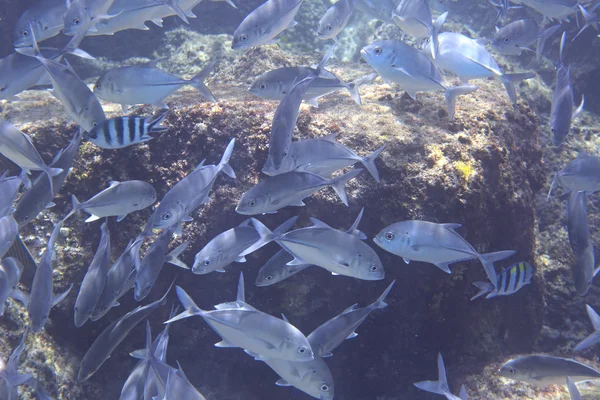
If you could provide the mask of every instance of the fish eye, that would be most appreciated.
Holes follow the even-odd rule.
[[[270,281],[274,278],[270,275],[267,275],[265,278],[265,280]]]
[[[508,367],[507,370],[510,374],[515,374],[516,371],[515,370],[513,367]]]
[[[375,55],[379,55],[383,52],[382,51],[381,47],[375,47],[373,51],[373,52]]]
[[[96,121],[95,121],[92,123],[93,127],[97,127],[98,126],[98,122]]]
[[[48,313],[46,313],[45,315],[44,313],[43,319],[47,319],[48,317]]]
[[[380,268],[376,265],[374,264],[370,266],[370,270],[371,272],[375,272]]]
[[[307,350],[308,349],[304,346],[302,346],[298,349],[298,353],[300,354],[304,354]]]
[[[80,24],[80,20],[79,18],[75,18],[74,20],[73,18],[73,22],[75,25],[79,25]]]
[[[203,263],[205,266],[209,266],[211,264],[211,260],[212,259],[208,258],[204,260]]]
[[[507,37],[505,37],[504,40],[505,43],[508,43],[509,42],[509,38]]]
[[[240,40],[243,42],[247,40],[248,38],[246,34],[244,34],[240,36]]]
[[[332,25],[330,24],[328,25],[327,26],[327,30],[330,31],[332,30]]]
[[[389,232],[385,233],[385,236],[386,240],[390,241],[394,239],[395,236],[393,232]]]
[[[171,218],[171,214],[167,212],[163,214],[162,217],[163,220],[169,220]]]
[[[256,200],[251,200],[248,202],[248,206],[250,207],[254,207],[256,204]]]
[[[5,87],[1,87],[0,90],[0,92],[2,92],[7,88]]]
[[[266,85],[263,83],[258,87],[262,90],[265,90],[266,89]]]
[[[288,152],[286,151],[283,152],[283,157],[286,157],[288,154]]]
[[[329,386],[327,384],[323,384],[322,386],[321,384],[320,390],[324,392],[330,391],[329,390]]]

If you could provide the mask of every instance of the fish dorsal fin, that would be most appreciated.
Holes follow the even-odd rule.
[[[312,228],[313,227],[318,228],[325,228],[334,229],[325,223],[315,218],[311,217],[310,219],[313,224]]]
[[[156,69],[158,68],[157,65],[160,60],[159,58],[156,58],[146,63],[142,64],[143,67],[147,68]]]
[[[358,225],[359,225],[363,215],[364,211],[364,206],[359,213],[353,224],[346,233],[359,237],[362,240],[366,240],[366,236],[363,232],[358,229]]]
[[[463,225],[456,223],[443,223],[445,224],[440,224],[445,228],[451,230],[455,230],[461,227]]]
[[[282,312],[281,317],[282,315],[282,320],[288,323],[289,323],[289,321]]]
[[[324,136],[319,138],[319,139],[331,142],[337,143],[335,140],[335,139],[338,135],[338,133],[331,133]]]
[[[109,188],[115,187],[116,186],[120,184],[120,182],[119,181],[115,181],[111,180],[110,182],[109,180]]]
[[[237,301],[245,303],[245,288],[243,272],[240,272],[240,274],[237,291]]]
[[[204,159],[203,159],[194,170],[195,171],[203,167],[206,160]]]
[[[345,314],[350,312],[356,309],[358,305],[358,303],[356,303],[354,304],[343,311],[342,314]]]
[[[251,218],[249,218],[247,219],[238,225],[238,227],[253,227]]]

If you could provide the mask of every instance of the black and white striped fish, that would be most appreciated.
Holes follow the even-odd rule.
[[[117,117],[106,120],[100,123],[91,131],[87,135],[87,139],[98,146],[107,149],[114,149],[123,148],[131,145],[148,141],[154,138],[150,133],[158,133],[166,131],[168,128],[160,124],[166,116],[168,111],[164,111],[156,117],[152,119],[148,117],[130,116]]]
[[[478,282],[472,283],[481,291],[470,300],[473,300],[488,293],[490,293],[485,297],[489,299],[493,297],[513,294],[520,290],[524,286],[531,283],[534,271],[532,266],[527,262],[519,262],[501,272],[497,277],[497,281],[495,284],[488,282]]]

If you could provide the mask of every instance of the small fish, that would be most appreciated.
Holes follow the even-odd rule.
[[[244,49],[271,43],[275,37],[285,30],[294,27],[297,23],[294,19],[303,1],[304,0],[268,0],[258,7],[245,17],[233,34],[232,49]]]
[[[62,168],[53,168],[46,165],[33,144],[29,136],[19,130],[13,125],[6,121],[0,120],[0,153],[16,164],[28,174],[32,171],[43,171],[48,177],[51,189],[53,187],[52,178],[63,172]]]
[[[94,30],[96,24],[101,20],[110,18],[111,16],[107,15],[109,10],[113,4],[115,0],[66,0],[67,6],[67,10],[63,17],[64,24],[63,33],[66,35],[86,35],[89,30]]]
[[[516,90],[514,86],[519,81],[532,78],[536,75],[532,72],[510,74],[504,74],[491,54],[480,40],[472,39],[459,33],[449,32],[444,32],[439,35],[439,44],[437,57],[433,62],[438,69],[449,71],[457,75],[462,83],[466,84],[473,79],[496,78],[500,79],[504,86],[509,98],[513,104],[516,104],[517,98]]]
[[[63,28],[64,24],[63,17],[67,10],[65,0],[40,0],[29,7],[19,18],[13,30],[14,47],[26,47],[32,45],[31,37],[33,32],[40,42],[47,39],[58,35]]]
[[[166,126],[160,125],[169,111],[165,111],[154,117],[149,117],[129,116],[117,117],[106,120],[95,126],[93,130],[87,133],[86,138],[97,146],[107,149],[118,149],[145,142],[155,138],[149,134],[156,133],[161,133],[169,130]]]
[[[8,215],[0,218],[0,261],[11,247],[16,238],[18,234],[18,225],[12,216]]]
[[[552,20],[556,20],[560,22],[565,21],[569,21],[569,17],[577,13],[577,7],[580,1],[581,0],[510,0],[514,3],[519,4],[523,4],[535,10],[540,13],[546,18]]]
[[[460,95],[471,93],[475,91],[477,87],[468,85],[455,87],[447,87],[443,82],[441,74],[428,57],[422,52],[402,42],[395,40],[383,40],[372,43],[361,50],[361,55],[366,62],[381,75],[385,81],[398,83],[415,101],[417,91],[434,91],[443,90],[445,94],[449,119],[454,119],[456,98]]]
[[[117,216],[117,222],[121,221],[130,213],[144,209],[155,203],[157,199],[157,195],[153,186],[149,183],[137,180],[124,181],[126,182],[109,181],[109,187],[100,192],[88,200],[80,203],[76,197],[72,194],[72,210],[69,215],[77,212],[82,209],[92,215],[84,221],[87,222],[92,222],[104,217]]]
[[[253,246],[262,246],[271,241],[275,241],[283,248],[294,256],[294,260],[287,265],[298,265],[313,264],[328,270],[334,275],[342,275],[364,280],[380,280],[386,277],[382,262],[374,250],[362,241],[361,237],[334,229],[315,218],[311,218],[312,226],[291,231],[283,234],[272,232],[258,220],[253,219],[253,223],[262,240]]]
[[[312,73],[315,73],[315,69],[307,67],[284,67],[266,72],[257,77],[250,87],[248,91],[259,97],[266,99],[281,101],[291,90],[296,82],[302,81]],[[323,71],[324,76],[319,76],[311,83],[302,99],[314,107],[318,107],[318,99],[323,96],[344,89],[348,90],[351,96],[357,104],[361,104],[360,95],[358,91],[358,87],[374,80],[378,76],[375,74],[370,74],[366,76],[355,80],[351,82],[346,82],[334,74],[328,71]]]
[[[586,304],[586,310],[589,318],[592,323],[594,330],[595,331],[575,346],[574,351],[581,351],[586,349],[597,344],[600,340],[600,317],[595,311],[592,307]]]
[[[23,170],[19,176],[6,177],[6,172],[0,176],[0,218],[13,214],[15,210],[13,207],[14,202],[22,184],[26,184],[29,180],[24,171]],[[47,182],[46,178],[43,179]]]
[[[134,284],[134,297],[136,301],[142,301],[148,294],[155,283],[165,262],[169,263],[183,269],[190,269],[187,265],[177,258],[188,246],[190,242],[185,242],[169,253],[168,248],[175,229],[172,227],[167,229],[155,239],[138,266],[136,266],[137,272]]]
[[[276,359],[304,362],[314,360],[314,354],[307,339],[302,332],[285,320],[280,319],[254,309],[242,308],[228,308],[206,311],[200,309],[182,288],[177,286],[177,294],[179,299],[184,307],[185,311],[164,323],[171,323],[178,320],[194,316],[200,316],[224,339],[214,346],[219,347],[239,347],[248,352],[256,354],[255,358],[259,360]]]
[[[275,213],[282,208],[289,206],[305,206],[303,200],[324,187],[331,186],[344,204],[348,207],[348,200],[344,188],[345,183],[359,175],[364,170],[360,169],[355,169],[347,173],[332,179],[327,179],[313,173],[298,169],[293,171],[269,177],[259,183],[243,194],[237,205],[236,212],[246,215],[269,214]]]
[[[169,96],[184,86],[191,85],[205,98],[215,103],[216,99],[204,83],[206,79],[215,66],[215,62],[208,63],[196,76],[189,80],[173,75],[158,69],[156,65],[159,60],[155,60],[147,64],[139,66],[132,66],[122,67],[110,70],[101,75],[95,84],[94,93],[101,99],[123,105],[151,104],[163,108],[168,108],[164,101]]]
[[[294,256],[283,249],[281,249],[271,257],[259,271],[255,282],[256,286],[261,287],[269,286],[284,280],[311,266],[312,264],[286,265],[294,260]]]
[[[0,397],[4,400],[18,400],[19,398],[17,387],[24,384],[29,384],[35,377],[31,374],[24,374],[19,372],[19,364],[22,352],[25,348],[25,340],[28,333],[27,328],[23,334],[20,344],[14,349],[6,364],[0,357]]]
[[[499,371],[500,375],[515,380],[526,382],[537,387],[543,388],[553,385],[564,385],[566,381],[566,377],[569,376],[576,382],[600,378],[600,372],[588,366],[571,359],[542,355],[527,355],[515,359],[511,359],[502,366]]]
[[[588,291],[591,285],[596,272],[593,242],[590,237],[587,208],[587,198],[585,192],[578,192],[572,191],[568,194],[567,209],[567,227],[570,245],[575,257],[575,262],[571,267],[574,285],[578,294],[584,296]]]
[[[149,314],[166,303],[166,298],[171,289],[172,284],[164,295],[156,301],[143,306],[138,307],[116,320],[103,330],[88,350],[82,359],[77,378],[78,382],[83,382],[89,379],[102,365],[136,325],[147,318]]]
[[[497,276],[497,280],[493,283],[489,282],[477,282],[473,283],[480,291],[470,300],[473,300],[488,293],[489,293],[485,298],[492,298],[498,296],[510,295],[515,293],[523,287],[531,282],[534,272],[533,268],[528,262],[519,262],[504,270]]]
[[[540,62],[546,42],[560,27],[560,25],[554,25],[546,29],[542,29],[538,23],[532,19],[523,19],[512,22],[496,31],[490,43],[491,47],[496,51],[503,54],[514,55],[521,55],[522,51],[530,51],[532,50],[528,47],[537,41],[536,55],[538,62]]]
[[[332,356],[332,351],[347,339],[353,338],[359,335],[355,331],[366,319],[373,311],[387,307],[386,298],[395,283],[395,279],[375,302],[364,308],[356,308],[357,304],[353,305],[335,317],[322,324],[311,333],[307,337],[315,354],[321,357],[328,357]]]
[[[12,257],[8,257],[3,259],[0,265],[0,316],[4,315],[5,303],[6,301],[16,289],[22,273],[23,267],[17,259]]]
[[[335,43],[339,43],[337,35],[341,33],[347,24],[354,10],[355,0],[339,0],[330,7],[319,21],[316,36],[321,40],[333,39]]]
[[[335,48],[335,44],[320,62],[317,68],[313,71],[305,78],[295,84],[289,92],[283,98],[279,104],[273,118],[270,138],[269,139],[269,157],[272,159],[275,169],[279,169],[283,160],[287,157],[293,134],[299,114],[301,102],[311,84],[323,73],[325,67]]]
[[[571,377],[567,377],[567,384],[571,400],[584,400],[582,396],[577,388],[575,383]]]
[[[430,48],[432,58],[435,59],[437,55],[438,43],[438,34],[440,29],[444,24],[447,17],[448,13],[444,13],[434,22],[432,22],[432,15],[427,0],[400,0],[397,7],[392,15],[394,23],[403,31],[403,36],[408,35],[418,39],[429,37],[433,44]]]
[[[562,183],[570,191],[583,191],[590,194],[600,190],[600,157],[588,155],[582,152],[578,157],[571,161],[561,170],[557,174],[555,179]]]
[[[377,182],[380,182],[379,173],[374,162],[388,145],[382,146],[371,154],[365,157],[358,156],[355,152],[335,140],[337,133],[333,133],[319,138],[302,140],[296,141],[291,143],[288,153],[288,157],[283,160],[282,164],[278,170],[275,169],[271,158],[268,158],[262,170],[265,174],[271,176],[295,170],[302,166],[305,171],[311,172],[324,177],[328,177],[332,176],[334,172],[359,162],[365,167]]]
[[[566,39],[566,31],[562,34],[557,69],[557,75],[554,93],[552,98],[550,123],[552,134],[553,145],[558,146],[564,141],[570,130],[572,121],[583,111],[585,100],[583,96],[580,104],[574,111],[574,99],[573,90],[570,78],[570,67],[565,67],[563,61],[563,52]]]
[[[38,176],[34,181],[31,188],[23,193],[18,202],[13,216],[20,226],[24,226],[34,220],[39,214],[43,210],[54,206],[53,200],[60,190],[67,176],[70,172],[72,168],[74,158],[78,154],[80,142],[82,137],[81,132],[79,131],[75,133],[68,146],[57,153],[49,167],[54,168],[61,169],[62,172],[52,177],[52,186],[47,178],[42,175]]]
[[[51,80],[53,88],[52,93],[63,105],[68,116],[79,125],[85,132],[89,132],[97,125],[106,119],[103,109],[98,100],[88,87],[75,73],[68,63],[64,65],[52,60],[45,58],[40,51],[36,39],[35,35],[32,35],[33,43],[33,49],[25,48],[16,49],[23,54],[34,57],[42,64]],[[80,40],[81,36],[77,36],[72,40]]]
[[[449,265],[456,262],[479,258],[491,282],[496,282],[496,273],[493,266],[494,262],[507,258],[513,255],[515,251],[510,250],[484,254],[479,253],[464,239],[455,231],[462,225],[454,223],[439,224],[431,222],[415,220],[409,220],[393,224],[381,230],[373,240],[378,246],[391,253],[402,257],[407,264],[412,260],[431,263],[446,273],[450,274]]]
[[[77,328],[82,327],[91,316],[96,307],[105,285],[108,272],[111,264],[110,255],[110,232],[105,221],[101,226],[101,238],[98,247],[91,263],[82,281],[78,295],[75,302],[74,311],[74,323]]]
[[[181,222],[187,221],[191,220],[190,214],[194,212],[200,205],[209,201],[208,195],[217,177],[221,171],[233,179],[237,176],[229,164],[229,162],[235,143],[235,139],[232,139],[225,150],[218,165],[212,165],[204,166],[202,161],[193,172],[189,174],[172,187],[163,198],[158,206],[154,211],[147,223],[142,235],[147,236],[151,234],[153,229],[161,228],[165,229],[174,226],[179,226],[175,233],[179,234]]]
[[[437,381],[422,381],[413,384],[420,389],[429,392],[445,396],[449,400],[468,400],[466,389],[464,385],[461,386],[460,392],[460,396],[456,396],[451,393],[447,380],[446,371],[443,359],[441,353],[438,353],[437,363],[438,365],[438,374],[439,376]]]

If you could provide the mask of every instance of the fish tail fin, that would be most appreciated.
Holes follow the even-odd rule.
[[[431,32],[431,54],[433,59],[436,59],[438,51],[439,45],[439,40],[438,38],[439,32],[447,19],[448,13],[447,11],[439,16],[433,24]]]
[[[81,58],[93,60],[96,58],[91,55],[78,47],[79,46],[86,34],[76,34],[67,44],[63,49],[63,53],[67,54],[71,54]]]
[[[338,45],[334,44],[320,62],[317,67],[314,73],[318,76],[324,76],[325,72],[325,67],[329,60],[333,54],[337,46]]]
[[[561,25],[557,24],[550,27],[544,30],[540,36],[537,42],[536,51],[536,55],[538,63],[540,63],[542,57],[546,42],[554,33],[560,29]]]
[[[188,83],[193,86],[197,90],[199,91],[201,95],[207,99],[212,102],[216,102],[217,100],[205,84],[204,81],[212,71],[216,63],[215,61],[211,61],[195,76]]]
[[[252,225],[253,225],[260,237],[254,244],[244,251],[245,254],[249,254],[259,249],[272,241],[276,241],[277,240],[294,225],[298,217],[298,215],[287,220],[282,224],[274,230],[272,231],[261,222],[255,218],[251,218]]]
[[[588,27],[592,26],[596,27],[598,23],[598,18],[587,10],[580,4],[579,3],[579,8],[584,18],[584,25],[572,40],[571,42],[575,41],[577,37],[579,37]]]
[[[385,301],[386,298],[389,293],[394,285],[396,281],[397,280],[393,280],[390,284],[380,296],[372,305],[373,308],[377,308],[379,309],[387,307],[388,305]]]
[[[582,95],[582,99],[580,104],[577,109],[573,112],[572,120],[576,118],[583,111],[585,102],[585,97],[586,96]]]
[[[472,301],[484,295],[493,291],[495,287],[492,283],[486,282],[474,282],[473,285],[477,287],[480,291],[474,296],[470,299]]]
[[[176,291],[178,298],[184,307],[184,311],[164,322],[165,324],[169,324],[176,321],[198,315],[202,315],[203,311],[197,306],[193,300],[180,286],[176,286]]]
[[[359,175],[364,169],[358,168],[353,170],[338,177],[331,179],[329,183],[343,203],[348,207],[348,199],[344,187],[347,182],[352,179]]]
[[[230,159],[234,148],[235,142],[235,138],[230,141],[225,150],[218,166],[218,170],[223,172],[231,178],[236,179],[236,175],[234,171],[229,164]]]
[[[450,120],[454,119],[455,112],[456,100],[458,96],[471,93],[477,90],[477,86],[469,85],[461,85],[463,86],[450,87],[446,89],[445,94],[448,115]]]
[[[147,123],[147,132],[145,133],[157,133],[166,131],[168,128],[162,124],[168,114],[169,110],[164,110],[160,112],[160,113]]]
[[[362,105],[362,103],[358,89],[361,85],[369,83],[373,81],[377,77],[377,73],[373,73],[357,79],[348,83],[346,87],[348,91],[353,99],[358,105]]]
[[[73,196],[72,194],[71,199],[72,205],[72,209],[67,215],[64,219],[66,220],[70,216],[80,210],[80,203],[74,194]]]
[[[422,390],[433,393],[443,395],[445,396],[445,391],[450,392],[449,389],[446,375],[446,371],[441,354],[440,352],[438,355],[438,381],[423,381],[415,383],[414,384],[416,387]]]
[[[514,84],[522,80],[533,78],[536,75],[532,72],[525,72],[527,73],[504,74],[500,76],[500,78],[507,92],[508,96],[513,104],[517,104],[517,97],[516,90]]]
[[[375,161],[386,148],[388,144],[385,144],[379,148],[369,155],[362,158],[362,163],[376,181],[379,183],[380,179],[379,174]]]
[[[47,166],[45,166],[43,170],[47,175],[49,182],[50,186],[50,190],[54,195],[54,190],[53,177],[58,175],[63,172],[63,168],[54,168]]]
[[[480,253],[479,258],[490,281],[494,285],[497,281],[497,274],[495,270],[494,263],[498,261],[503,260],[515,254],[517,252],[513,250],[504,250],[506,251],[501,251],[489,253],[481,254]]]
[[[189,243],[190,242],[184,242],[176,248],[170,253],[168,255],[165,261],[183,269],[189,269],[189,268],[183,261],[179,260],[178,256],[188,247]]]

